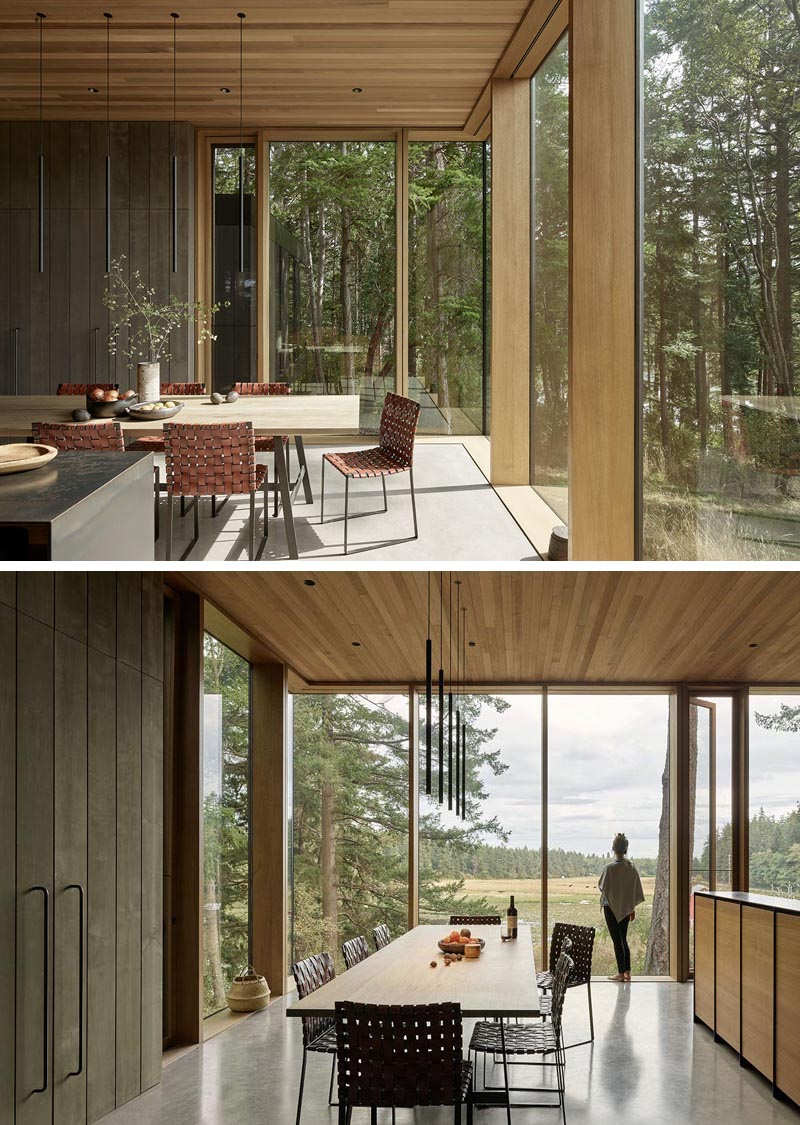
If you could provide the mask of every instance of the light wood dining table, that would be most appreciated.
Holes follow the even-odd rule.
[[[389,1005],[420,1005],[438,1003],[458,1003],[464,1018],[498,1018],[501,1022],[507,1019],[540,1017],[539,997],[530,925],[520,923],[518,939],[501,942],[501,926],[472,926],[471,933],[485,940],[484,950],[478,959],[460,961],[446,967],[437,943],[447,932],[447,926],[420,925],[395,939],[387,946],[302,999],[287,1006],[287,1017],[334,1016],[336,1001]],[[507,1073],[505,1089],[480,1090],[478,1102],[485,1105],[509,1105]]]
[[[250,421],[257,436],[288,436],[294,439],[300,461],[300,472],[293,491],[289,477],[288,459],[282,441],[275,441],[275,463],[276,481],[282,504],[289,558],[297,559],[298,553],[292,501],[301,483],[307,503],[311,503],[313,499],[305,461],[303,438],[311,436],[357,434],[359,429],[360,400],[358,395],[271,395],[267,396],[241,396],[235,403],[213,404],[207,396],[170,396],[183,404],[183,409],[171,421],[181,424]],[[52,395],[0,396],[0,438],[30,438],[33,422],[71,422],[72,410],[86,408],[84,396]],[[118,417],[125,437],[159,434],[163,429],[163,423],[156,420],[140,421]]]

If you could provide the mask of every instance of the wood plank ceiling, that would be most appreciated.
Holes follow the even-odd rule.
[[[800,683],[800,574],[779,572],[546,572],[461,572],[468,615],[468,637],[477,646],[468,650],[467,680],[475,685],[574,682],[638,684],[688,682]],[[312,684],[403,684],[424,679],[427,576],[424,572],[370,572],[238,573],[196,572],[181,576]],[[434,633],[438,617],[434,575]]]
[[[530,0],[256,0],[234,5],[207,0],[139,1],[122,5],[91,5],[75,0],[44,0],[40,3],[0,2],[0,119],[38,118],[38,10],[45,13],[44,115],[46,119],[89,119],[105,117],[105,9],[112,13],[111,117],[120,120],[163,120],[172,117],[172,10],[178,11],[178,118],[200,125],[237,125],[239,108],[239,10],[245,10],[245,121],[251,127],[413,127],[461,130],[527,9]]]

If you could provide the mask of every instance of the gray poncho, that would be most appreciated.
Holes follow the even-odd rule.
[[[599,878],[598,885],[617,921],[621,921],[632,914],[638,905],[645,901],[640,878],[638,872],[632,863],[626,858],[616,859],[605,866]]]

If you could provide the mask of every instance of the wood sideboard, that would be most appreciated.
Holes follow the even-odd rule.
[[[800,1103],[800,901],[740,892],[702,892],[694,892],[694,1019],[710,1027],[716,1039],[730,1045],[739,1055],[741,1064],[753,1067],[771,1081],[774,1094]]]

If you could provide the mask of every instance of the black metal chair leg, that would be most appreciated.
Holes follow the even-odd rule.
[[[158,465],[154,465],[154,519],[155,541],[158,541],[160,534],[160,471]]]
[[[321,501],[320,524],[324,523],[324,488],[325,466],[325,459],[323,455],[321,470],[322,470],[321,485]]]
[[[590,1032],[590,1041],[594,1041],[595,1036],[594,1031],[591,986],[591,980],[587,981],[588,1004],[589,1010]]]
[[[172,495],[168,492],[167,501],[167,541],[165,557],[167,561],[171,561],[172,557],[173,532],[174,514],[174,501]]]
[[[383,493],[384,503],[384,512],[388,511],[388,505],[386,483],[386,477],[382,476]]]
[[[255,501],[255,490],[250,493],[249,538],[249,550],[248,557],[250,561],[254,561],[255,557],[255,516],[256,512]]]
[[[303,439],[301,435],[295,435],[294,440],[298,461],[299,470],[303,475],[303,482],[304,496],[306,503],[313,504],[313,495],[305,452]]]
[[[199,507],[200,497],[195,495],[194,500],[194,538],[196,543],[199,539]]]
[[[349,486],[349,477],[345,477],[345,499],[344,522],[344,555],[347,555],[348,549],[347,539],[348,527]]]
[[[370,1119],[371,1125],[377,1125],[377,1107],[371,1107]]]
[[[185,497],[181,495],[180,504],[180,511],[181,517],[185,517]]]
[[[418,539],[418,528],[415,495],[413,473],[413,468],[409,469],[410,477],[410,482],[414,530],[414,538]]]
[[[268,541],[269,533],[268,519],[269,511],[269,487],[268,476],[265,475],[265,478],[263,488],[263,520],[264,526],[263,537],[264,541]]]
[[[211,512],[212,518],[216,518],[217,514],[216,495],[212,495],[211,500]]]
[[[307,1059],[307,1053],[304,1047],[303,1052],[301,1071],[300,1084],[298,1098],[298,1104],[296,1118],[296,1125],[300,1125],[305,1075]]]
[[[330,1080],[328,1102],[329,1107],[333,1104],[333,1089],[336,1065],[336,1057],[335,1053],[332,1057],[332,1063]]]
[[[457,1102],[454,1107],[454,1125],[461,1125],[462,1116],[461,1109],[461,1103]]]

